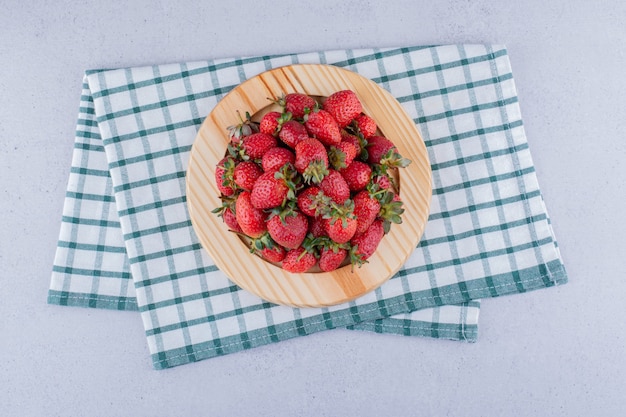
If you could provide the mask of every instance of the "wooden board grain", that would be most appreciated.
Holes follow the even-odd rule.
[[[228,93],[205,119],[192,147],[187,175],[187,202],[193,227],[201,242],[217,266],[236,284],[270,302],[297,307],[323,307],[350,301],[379,287],[400,269],[419,242],[426,224],[432,192],[430,164],[424,143],[416,126],[395,98],[375,83],[353,72],[329,65],[299,64],[279,68],[265,72],[246,81]],[[249,112],[257,117],[271,108],[269,99],[276,99],[284,94],[295,92],[316,96],[328,96],[334,92],[346,89],[353,90],[361,100],[364,112],[375,119],[381,132],[393,142],[404,157],[412,160],[411,164],[399,172],[401,195],[404,205],[403,224],[391,226],[391,232],[384,237],[375,254],[361,268],[346,266],[329,273],[289,273],[249,252],[248,248],[238,235],[228,231],[226,225],[211,210],[221,205],[214,175],[216,165],[224,156],[229,139],[227,127],[238,123],[237,110],[242,114]]]

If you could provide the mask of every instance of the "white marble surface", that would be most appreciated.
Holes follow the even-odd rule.
[[[624,416],[623,398],[626,381],[625,259],[626,123],[626,3],[618,0],[599,2],[569,1],[333,1],[301,2],[277,0],[270,3],[250,1],[56,1],[4,1],[0,18],[0,210],[0,416],[172,416],[176,415],[267,416],[429,415],[434,416]],[[483,301],[479,342],[475,344],[344,331],[330,331],[163,371],[152,370],[139,314],[48,306],[46,296],[68,174],[82,73],[89,68],[116,67],[222,57],[356,47],[416,45],[489,41],[508,45],[531,151],[571,282],[562,287]]]

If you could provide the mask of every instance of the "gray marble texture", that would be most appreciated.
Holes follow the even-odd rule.
[[[0,15],[0,246],[0,416],[414,416],[621,416],[626,412],[621,402],[626,386],[626,243],[626,163],[626,2],[620,1],[380,1],[178,1],[3,1]],[[344,48],[483,42],[507,44],[530,146],[539,179],[570,278],[567,286],[483,301],[478,344],[334,330],[164,371],[153,371],[139,314],[49,306],[45,303],[68,175],[83,70],[224,57]]]

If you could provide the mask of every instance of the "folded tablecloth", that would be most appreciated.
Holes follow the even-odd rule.
[[[337,327],[470,341],[476,341],[480,298],[523,292],[564,283],[568,281],[538,185],[522,123],[514,81],[504,45],[449,45],[445,46],[347,50],[216,60],[86,72],[84,79],[72,163],[48,299],[51,304],[140,311],[155,369],[162,369]],[[373,80],[395,96],[417,124],[426,143],[433,171],[433,200],[424,237],[401,270],[380,288],[351,302],[327,308],[293,308],[271,304],[236,286],[219,271],[199,244],[186,209],[185,176],[190,149],[202,121],[222,97],[241,82],[265,70],[295,63],[322,63],[344,67]]]

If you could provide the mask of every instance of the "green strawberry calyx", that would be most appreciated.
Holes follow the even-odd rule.
[[[275,172],[274,177],[276,179],[283,180],[284,184],[288,187],[288,190],[286,199],[289,201],[295,200],[296,198],[297,191],[301,188],[300,177],[295,169],[291,163],[285,163],[279,170]],[[285,203],[283,201],[283,206]]]
[[[359,268],[363,265],[370,262],[365,258],[364,254],[358,252],[358,244],[354,245],[351,245],[348,252],[349,259],[350,259],[352,273],[354,271],[354,267],[355,265],[359,267]]]
[[[228,209],[232,211],[233,214],[235,214],[235,205],[238,194],[231,196],[221,196],[222,205],[210,211],[219,217],[223,217],[224,211]]]
[[[401,200],[394,200],[395,194],[391,191],[387,190],[380,201],[381,205],[381,208],[378,215],[383,221],[383,228],[385,235],[389,232],[392,223],[398,224],[402,224],[402,215],[404,211],[402,207],[403,203]]]
[[[313,183],[318,185],[329,173],[328,167],[322,159],[315,159],[309,163],[302,174],[305,183],[309,184]]]
[[[259,132],[259,127],[258,123],[252,121],[250,113],[248,112],[245,113],[245,120],[241,117],[241,113],[237,110],[236,112],[239,119],[239,123],[234,125],[228,126],[227,129],[229,133],[231,138],[234,142],[238,142],[244,137]]]
[[[277,246],[277,243],[271,238],[270,234],[266,230],[260,237],[252,239],[250,248],[250,252],[253,253],[260,251],[264,249],[272,249]]]
[[[329,209],[322,217],[326,219],[330,219],[330,224],[336,223],[336,221],[341,220],[343,228],[348,228],[348,219],[355,219],[354,210],[354,201],[350,199],[347,199],[342,206],[334,202],[331,202]]]
[[[387,168],[404,168],[408,166],[412,162],[410,159],[404,158],[395,148],[391,148],[380,158],[380,165]]]
[[[335,146],[331,146],[328,152],[328,156],[330,164],[337,170],[341,169],[346,167],[346,160],[347,156],[345,152]]]
[[[360,148],[360,152],[357,156],[357,158],[363,161],[367,161],[368,157],[368,152],[367,150],[368,142],[360,130],[355,122],[352,123],[345,128],[348,133],[353,135],[357,137],[359,144]]]
[[[312,234],[308,232],[300,247],[304,250],[300,254],[297,259],[298,261],[302,259],[307,253],[311,253],[317,258],[319,258],[319,249],[320,243],[319,239]]]
[[[268,210],[269,214],[267,220],[271,219],[272,217],[279,216],[282,224],[286,226],[286,217],[293,217],[297,216],[298,211],[297,209],[297,205],[296,201],[292,200],[287,200],[281,205]]]

